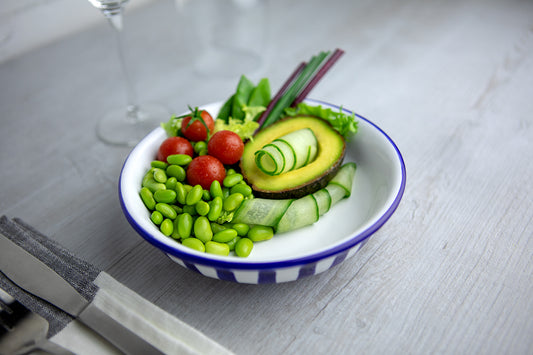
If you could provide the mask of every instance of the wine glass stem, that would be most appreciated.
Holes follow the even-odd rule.
[[[137,120],[138,118],[137,111],[138,113],[137,94],[130,74],[129,63],[127,59],[123,30],[123,18],[122,9],[119,11],[108,13],[106,16],[114,30],[116,34],[119,60],[126,88],[127,109],[128,119]]]

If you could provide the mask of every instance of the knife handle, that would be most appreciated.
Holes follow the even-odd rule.
[[[104,338],[125,354],[130,355],[163,355],[165,354],[149,343],[104,312],[97,306],[91,303],[79,314],[78,319],[86,325]]]

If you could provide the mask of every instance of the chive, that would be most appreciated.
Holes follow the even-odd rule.
[[[328,58],[326,62],[318,71],[314,77],[310,80],[306,86],[300,93],[297,98],[293,101],[292,105],[293,107],[304,100],[310,92],[314,87],[344,53],[344,51],[340,49],[336,49],[332,55]]]
[[[267,126],[279,119],[280,116],[285,108],[289,107],[312,76],[325,58],[328,56],[329,52],[322,52],[312,58],[302,71],[291,86],[287,90],[285,94],[283,94],[261,126],[262,127]]]

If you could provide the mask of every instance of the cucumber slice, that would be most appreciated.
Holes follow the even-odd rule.
[[[272,199],[252,198],[243,201],[240,207],[235,212],[231,223],[242,223],[254,225],[274,226],[279,222],[283,215],[287,210],[293,200],[291,199],[280,199],[276,200]]]
[[[329,183],[325,188],[329,194],[331,199],[331,206],[335,205],[338,202],[343,199],[346,195],[346,191],[342,186],[335,184]]]
[[[317,204],[318,208],[318,212],[320,216],[328,212],[331,206],[332,201],[330,195],[326,189],[320,189],[311,195],[315,200]]]
[[[341,186],[345,191],[345,197],[349,197],[351,195],[352,185],[354,180],[354,176],[356,171],[356,164],[353,162],[348,162],[343,165],[339,170],[336,175],[332,180],[330,180],[329,184],[333,184]]]
[[[255,161],[258,168],[266,174],[271,175],[278,175],[293,170],[297,169],[313,161],[317,155],[318,151],[318,142],[312,130],[308,128],[304,128],[289,133],[267,144],[255,153]]]
[[[282,233],[297,229],[315,223],[319,218],[319,209],[315,200],[312,195],[308,195],[293,201],[275,228],[277,233]]]

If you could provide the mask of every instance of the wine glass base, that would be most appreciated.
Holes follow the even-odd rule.
[[[97,124],[97,135],[100,140],[107,144],[119,146],[126,146],[131,147],[136,145],[143,137],[156,128],[163,122],[167,122],[170,117],[169,111],[164,107],[154,104],[145,104],[134,110],[129,110],[124,107],[119,109],[115,109],[107,113]]]

